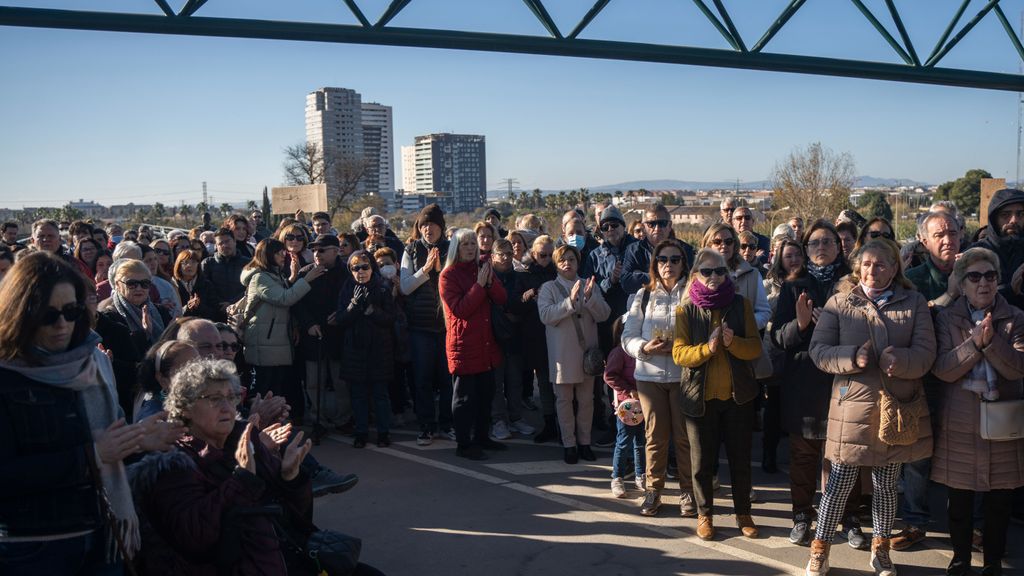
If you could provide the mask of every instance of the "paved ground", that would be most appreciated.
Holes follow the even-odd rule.
[[[787,474],[765,475],[756,462],[754,479],[760,502],[754,505],[754,516],[761,529],[761,539],[743,539],[735,526],[728,489],[727,464],[722,466],[723,493],[718,503],[717,540],[705,543],[694,536],[695,520],[678,517],[677,490],[666,490],[660,515],[649,519],[638,514],[640,492],[632,490],[628,499],[612,499],[609,489],[610,449],[598,451],[598,462],[568,466],[561,461],[561,448],[554,444],[536,445],[526,438],[509,440],[510,450],[478,463],[455,457],[454,442],[437,440],[429,447],[417,447],[413,430],[393,431],[394,445],[384,450],[371,445],[362,450],[352,449],[350,437],[332,436],[315,449],[316,456],[335,470],[360,474],[360,484],[350,492],[316,500],[317,524],[361,536],[364,543],[362,559],[392,576],[483,574],[487,576],[549,575],[611,576],[641,574],[802,575],[808,549],[791,545],[787,538],[791,526]],[[924,548],[893,554],[903,576],[942,574],[951,557],[945,533],[935,533]],[[831,558],[834,576],[869,573],[867,552],[853,550],[837,537]],[[1013,524],[1008,542],[1010,558],[1004,563],[1005,574],[1024,574],[1024,526]],[[943,517],[944,504],[936,500],[933,507]],[[787,465],[783,448],[781,467]]]

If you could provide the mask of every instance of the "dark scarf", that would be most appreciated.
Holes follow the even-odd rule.
[[[725,281],[717,290],[711,290],[697,278],[691,283],[688,294],[690,299],[698,308],[715,310],[724,308],[733,302],[736,295],[735,286],[731,278],[727,277]]]
[[[823,266],[817,265],[810,261],[807,262],[807,271],[817,280],[821,283],[827,285],[831,284],[833,282],[836,271],[840,268],[842,262],[838,258],[830,264]]]

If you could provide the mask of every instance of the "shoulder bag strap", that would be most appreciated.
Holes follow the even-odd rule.
[[[578,313],[574,310],[571,315],[571,317],[581,348],[584,352],[587,348],[587,347],[580,323],[579,322]],[[569,294],[564,287],[560,284],[557,279],[553,280],[553,281],[564,297],[569,298]]]

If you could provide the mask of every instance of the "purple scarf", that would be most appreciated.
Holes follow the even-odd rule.
[[[732,303],[736,295],[734,283],[730,277],[726,277],[725,282],[716,290],[711,290],[698,279],[694,279],[689,290],[689,298],[696,306],[702,309],[721,309]]]

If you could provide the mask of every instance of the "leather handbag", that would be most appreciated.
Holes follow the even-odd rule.
[[[344,576],[350,574],[355,570],[358,563],[361,550],[361,539],[331,530],[321,529],[312,533],[307,540],[303,550],[319,574]]]
[[[980,434],[983,439],[994,441],[1012,441],[1024,438],[1024,399],[991,402],[987,401],[980,402],[980,419],[979,424]]]

